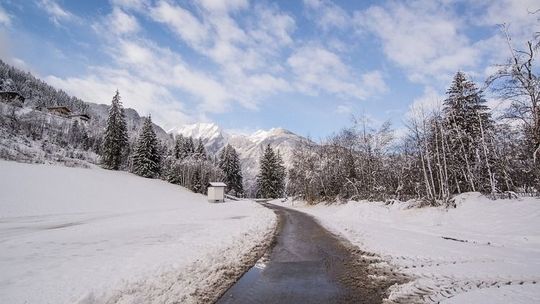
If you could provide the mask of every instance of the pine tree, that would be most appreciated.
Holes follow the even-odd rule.
[[[193,139],[192,137],[188,137],[184,142],[184,143],[182,151],[182,155],[184,155],[184,157],[192,156],[195,152],[195,148],[194,144]]]
[[[158,143],[156,135],[154,132],[152,125],[151,117],[149,115],[145,120],[140,134],[137,143],[133,156],[132,172],[143,177],[154,178],[159,176],[160,170],[160,154],[158,148]]]
[[[205,160],[207,159],[207,155],[206,150],[203,143],[201,139],[199,139],[198,144],[196,148],[194,153],[196,158]]]
[[[123,152],[126,148],[128,143],[128,139],[127,128],[124,111],[120,98],[119,92],[117,90],[116,93],[112,100],[111,106],[109,110],[109,115],[107,121],[107,125],[104,138],[102,150],[102,163],[105,168],[114,170],[118,170],[124,161]]]
[[[274,187],[276,190],[276,197],[280,197],[284,195],[285,186],[286,174],[286,168],[285,168],[283,160],[279,151],[276,154],[276,158],[274,164],[275,172],[276,176],[274,180],[275,184]]]
[[[257,196],[267,198],[279,198],[284,194],[285,180],[285,168],[280,155],[275,153],[271,147],[268,144],[260,161],[259,175],[257,177]]]
[[[86,150],[88,147],[88,135],[83,125],[82,127],[77,120],[74,120],[69,130],[68,131],[68,141],[73,147],[77,148],[81,148]]]
[[[447,92],[448,97],[444,102],[444,111],[449,122],[453,128],[457,128],[462,131],[473,141],[478,139],[481,135],[480,125],[482,124],[485,129],[490,128],[493,124],[489,110],[489,108],[485,105],[486,101],[482,96],[479,90],[473,82],[467,79],[465,74],[461,72],[457,72],[450,87]]]
[[[173,151],[174,157],[177,159],[181,159],[185,158],[185,155],[183,153],[183,147],[185,143],[185,139],[184,138],[181,134],[177,136],[175,140],[175,145]]]
[[[234,193],[235,196],[239,196],[243,194],[243,179],[239,159],[238,155],[235,149],[232,146],[228,145],[223,148],[219,156],[219,166],[223,171],[225,175],[225,183],[227,184],[229,193]]]
[[[473,82],[467,79],[464,73],[457,72],[451,86],[447,92],[447,98],[444,102],[443,110],[448,147],[448,155],[451,161],[450,175],[449,179],[455,181],[455,188],[457,192],[466,191],[476,191],[483,190],[488,187],[486,180],[489,180],[491,191],[495,190],[490,163],[491,159],[486,145],[491,141],[486,138],[489,134],[494,125],[489,110],[479,90]]]
[[[201,169],[202,169],[200,164],[197,164],[194,171],[192,185],[192,191],[196,193],[202,193],[205,191],[204,190],[201,173]]]

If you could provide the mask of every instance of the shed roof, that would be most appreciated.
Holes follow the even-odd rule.
[[[227,185],[225,183],[221,182],[210,182],[210,184],[209,182],[210,186],[215,187],[226,187]]]

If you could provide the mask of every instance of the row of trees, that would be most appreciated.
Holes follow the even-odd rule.
[[[150,116],[146,118],[135,143],[134,148],[130,149],[124,111],[120,100],[120,96],[117,91],[112,100],[103,141],[101,159],[103,167],[113,170],[126,168],[138,175],[149,178],[161,178],[175,184],[181,185],[197,193],[206,193],[207,185],[210,181],[225,181],[228,185],[228,192],[238,196],[243,195],[242,176],[238,155],[233,147],[227,146],[222,150],[218,158],[209,157],[201,140],[195,145],[193,138],[180,135],[175,138],[174,147],[166,147],[157,139]]]
[[[226,145],[220,152],[217,158],[209,157],[201,140],[195,144],[193,138],[180,135],[175,138],[174,146],[170,149],[161,147],[153,129],[150,115],[146,118],[135,145],[133,152],[129,155],[128,146],[128,136],[123,109],[118,90],[112,100],[103,143],[102,165],[106,168],[118,171],[126,161],[131,160],[130,169],[135,174],[149,178],[162,178],[172,183],[181,185],[197,193],[205,193],[207,184],[211,181],[224,181],[228,186],[228,192],[236,196],[244,196],[243,181],[240,162],[237,151],[230,145]],[[281,157],[268,144],[260,161],[260,172],[257,178],[257,197],[274,198],[282,197],[285,193],[285,186],[286,170]]]
[[[402,141],[396,142],[388,123],[377,129],[371,129],[365,118],[355,122],[354,126],[343,130],[319,146],[307,141],[296,150],[289,173],[288,193],[312,202],[323,200],[348,199],[367,199],[380,200],[392,198],[401,199],[418,198],[429,204],[449,204],[452,195],[468,191],[495,193],[507,191],[526,192],[540,192],[540,81],[537,73],[538,69],[533,66],[537,49],[530,41],[524,51],[515,51],[510,45],[511,57],[487,83],[500,98],[509,101],[510,106],[498,122],[494,120],[484,98],[482,90],[462,72],[456,73],[441,107],[436,109],[416,108],[407,122],[408,132]]]

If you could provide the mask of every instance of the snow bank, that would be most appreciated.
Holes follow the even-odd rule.
[[[398,300],[409,299],[426,302],[471,303],[528,303],[540,301],[540,200],[532,198],[492,201],[476,193],[467,193],[457,198],[458,207],[454,209],[432,208],[416,208],[406,209],[403,204],[385,205],[381,203],[355,202],[339,205],[307,207],[297,203],[294,207],[314,216],[332,230],[344,236],[354,244],[365,250],[377,253],[404,272],[409,274],[416,279],[406,285],[393,287],[390,299]]]
[[[205,297],[209,288],[216,293],[218,282],[225,276],[231,276],[245,262],[242,258],[262,246],[271,234],[275,223],[275,217],[272,211],[247,201],[211,204],[206,201],[206,197],[162,181],[141,178],[125,172],[116,172],[99,169],[66,168],[48,165],[33,165],[0,161],[0,298],[2,303],[159,303],[172,302],[191,303]]]

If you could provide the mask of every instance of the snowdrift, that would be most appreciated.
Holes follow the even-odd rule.
[[[535,303],[540,301],[540,200],[533,198],[493,201],[477,193],[466,193],[456,198],[457,208],[453,209],[435,208],[408,208],[406,203],[390,205],[368,202],[350,202],[344,205],[308,206],[294,202],[292,207],[313,215],[331,230],[345,237],[364,250],[376,253],[398,270],[411,276],[413,280],[406,285],[393,287],[389,299],[396,302],[459,303]]]
[[[218,283],[225,276],[233,276],[240,267],[245,267],[243,257],[259,250],[271,236],[276,221],[273,212],[254,203],[244,201],[210,205],[204,196],[192,193],[178,186],[158,180],[146,179],[124,172],[109,171],[97,168],[87,169],[0,161],[0,294],[1,303],[157,303],[173,302],[190,303],[212,298],[220,287]]]

